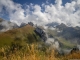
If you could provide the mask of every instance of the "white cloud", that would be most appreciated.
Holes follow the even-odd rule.
[[[61,4],[62,6],[62,0],[55,0],[56,6],[56,8],[61,9],[62,8]]]
[[[48,38],[45,43],[45,44],[50,46],[50,48],[54,48],[59,49],[59,42],[54,40],[54,38]]]
[[[76,26],[80,26],[80,0],[72,0],[72,2],[70,3],[66,3],[64,7],[62,4],[62,0],[55,0],[55,4],[45,4],[45,3],[41,5],[43,6],[38,5],[34,4],[36,5],[32,4],[28,5],[27,4],[24,6],[28,6],[24,9],[23,9],[21,4],[17,3],[14,3],[13,0],[0,0],[0,13],[4,11],[3,8],[4,7],[6,11],[7,14],[9,14],[10,21],[17,23],[19,25],[23,22],[24,22],[28,23],[26,22],[31,21],[40,25],[44,25],[52,22],[63,23],[67,25]]]

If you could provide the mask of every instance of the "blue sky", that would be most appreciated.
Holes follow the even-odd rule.
[[[18,0],[13,0],[14,2],[22,4],[26,4],[24,3],[31,4],[29,3],[37,4],[41,5],[41,4],[46,2],[47,0]],[[71,2],[71,0],[62,0],[64,6],[66,4],[64,3]],[[53,3],[54,5],[55,0],[48,0],[50,3]]]

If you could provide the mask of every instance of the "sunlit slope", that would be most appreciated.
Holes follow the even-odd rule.
[[[32,26],[28,25],[25,26],[21,28],[17,28],[12,30],[10,30],[0,34],[0,47],[7,45],[10,45],[12,41],[13,42],[15,40],[25,40],[30,43],[31,42],[38,40],[36,36],[37,36],[34,31],[34,28]]]

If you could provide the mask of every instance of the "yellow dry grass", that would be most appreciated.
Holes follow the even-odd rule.
[[[55,58],[55,54],[54,50],[49,51],[49,49],[45,51],[47,52],[45,52],[41,51],[37,49],[36,50],[37,45],[32,44],[30,45],[26,45],[26,47],[24,51],[19,51],[15,50],[15,53],[12,53],[8,55],[5,55],[6,53],[5,54],[5,49],[4,48],[0,49],[0,51],[2,51],[4,53],[4,57],[0,60],[57,60],[56,56]]]
[[[6,50],[10,48],[10,47],[5,48],[1,48],[0,51],[1,52],[3,52],[4,56],[0,57],[0,60],[63,60],[76,59],[80,59],[80,52],[78,52],[70,54],[63,56],[59,57],[55,57],[56,55],[56,53],[53,48],[52,50],[48,49],[45,51],[45,52],[40,50],[36,47],[38,47],[38,44],[28,44],[25,46],[27,47],[21,50],[17,50],[15,49],[14,53],[9,52],[9,54],[6,54]]]

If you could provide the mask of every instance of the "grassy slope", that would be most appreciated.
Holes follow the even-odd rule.
[[[57,37],[58,41],[63,44],[63,46],[62,44],[63,48],[72,48],[76,45],[74,44],[73,44],[69,41],[68,41],[65,39],[61,37]]]
[[[22,40],[24,39],[29,40],[27,39],[33,40],[31,39],[36,40],[37,39],[33,36],[35,35],[36,37],[36,34],[34,32],[34,28],[32,26],[28,25],[21,28],[18,28],[11,30],[5,32],[0,34],[0,47],[1,47],[5,45],[10,45],[13,40],[15,40],[15,37],[17,37]],[[31,35],[31,38],[30,37]]]
[[[11,47],[7,46],[4,47],[4,45],[10,45],[11,43],[11,42],[15,41],[16,36],[17,38],[17,40],[23,40],[23,42],[26,38],[26,41],[35,42],[36,39],[37,41],[39,37],[35,34],[34,29],[32,26],[28,25],[24,27],[11,30],[8,31],[0,34],[0,47],[3,47],[1,48],[0,49],[0,59],[3,60],[56,60],[55,56],[54,55],[54,51],[51,52],[47,51],[43,52],[45,51],[38,49],[38,47],[39,43],[35,44],[37,43],[27,44],[21,49],[19,50],[14,49],[16,50],[11,50]],[[20,43],[22,43],[21,41]]]
[[[1,51],[3,56],[0,56],[0,60],[65,60],[74,58],[77,59],[75,58],[80,58],[80,54],[78,53],[79,54],[74,54],[63,57],[65,56],[60,57],[62,58],[55,57],[55,53],[53,49],[52,51],[46,50],[45,54],[44,52],[37,49],[36,50],[37,44],[33,44],[29,45],[26,45],[26,48],[23,49],[19,51],[15,50],[14,52],[16,53],[12,53],[8,50],[9,51],[7,55],[6,50],[9,49],[9,47],[7,48],[2,47],[4,48],[0,48],[0,53]],[[13,40],[14,42],[15,37],[19,37],[19,39],[24,40],[26,37],[26,40],[32,40],[30,41],[35,40],[36,40],[35,36],[36,36],[34,32],[34,28],[32,26],[28,25],[24,27],[11,30],[8,31],[0,34],[0,47],[1,47],[5,45],[10,45]],[[63,43],[67,45],[68,44],[64,42],[67,42],[63,40],[65,39],[60,38],[58,38],[62,40],[59,40]],[[70,44],[69,42],[68,46]]]
[[[53,30],[48,30],[49,32],[47,33],[53,35],[54,38],[58,39],[58,41],[62,44],[62,48],[72,48],[76,45],[74,44],[73,44],[69,41],[68,41],[64,38],[62,36],[58,36],[58,35],[57,31]]]

